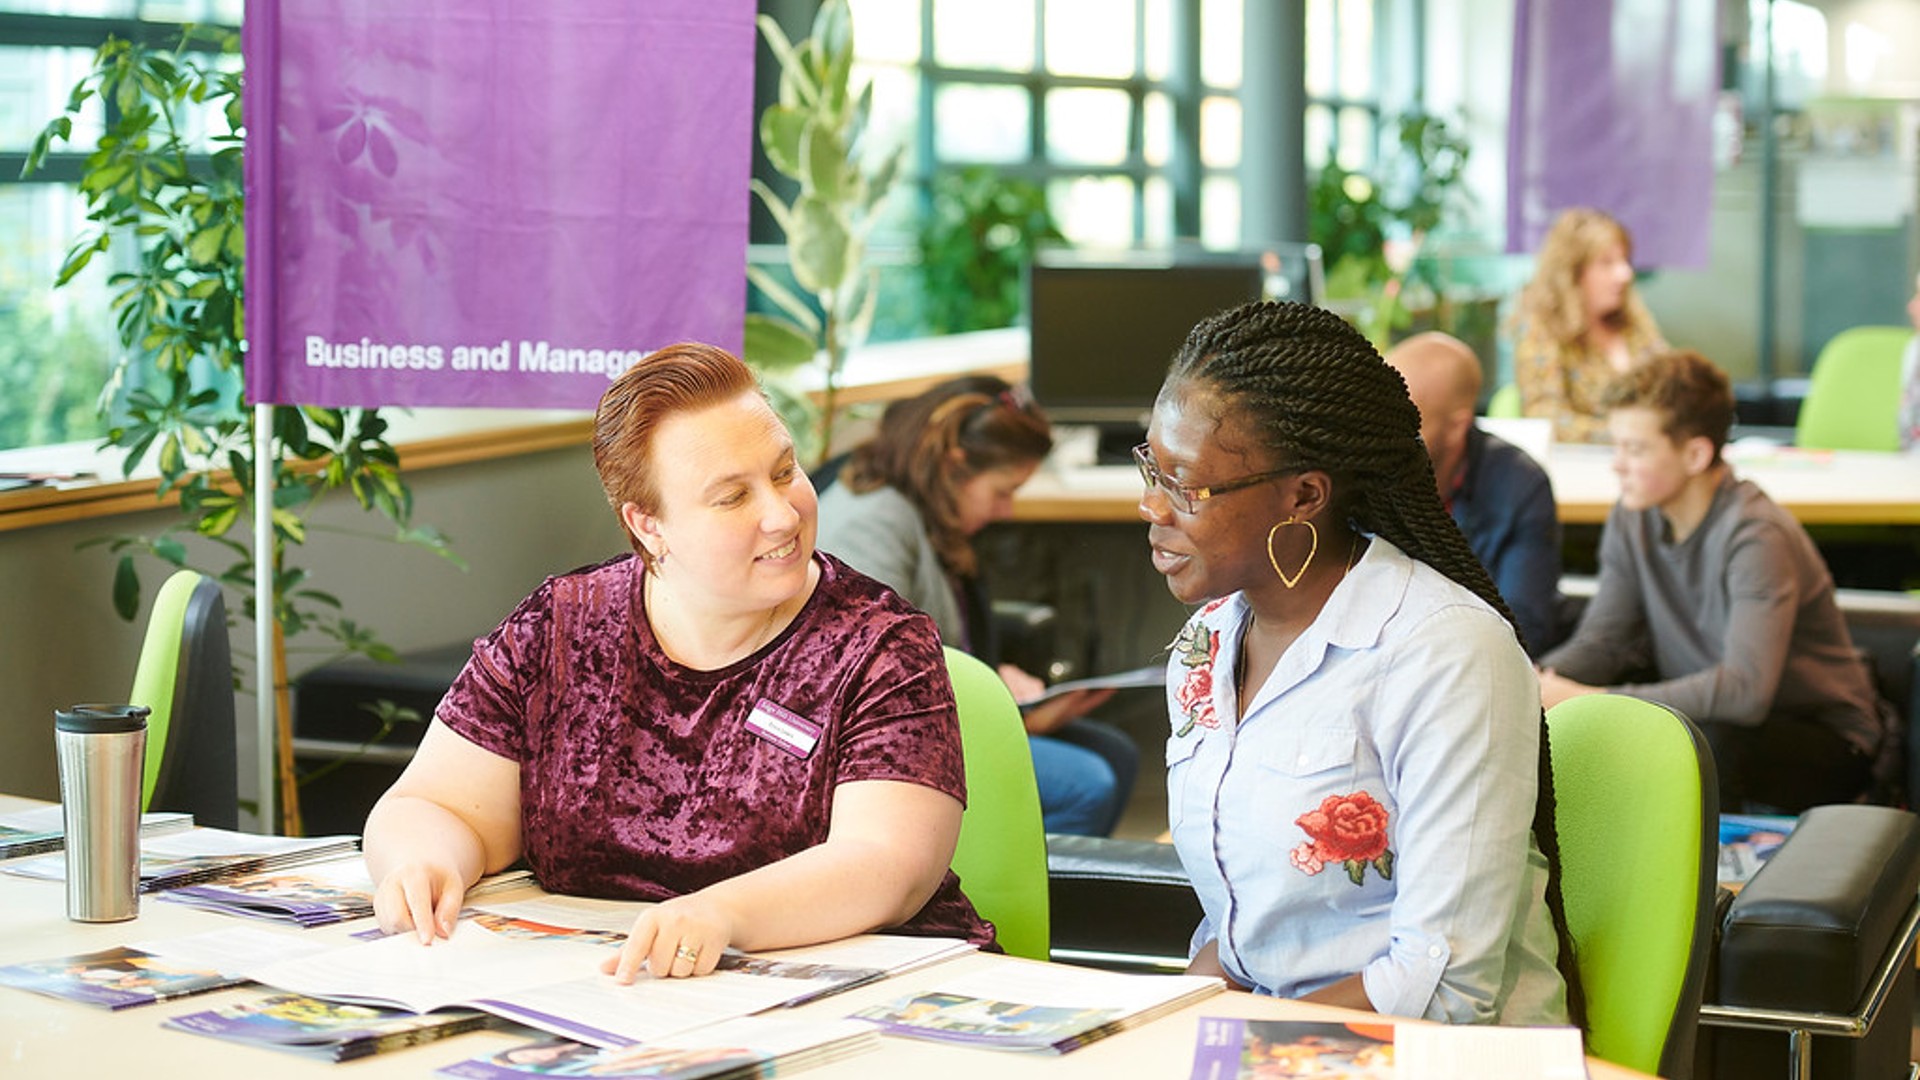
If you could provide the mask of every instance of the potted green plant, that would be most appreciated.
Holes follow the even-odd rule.
[[[49,122],[31,145],[24,171],[39,169],[54,143],[71,141],[74,117],[94,98],[106,105],[105,128],[85,162],[79,184],[93,227],[69,252],[55,284],[64,285],[97,257],[113,253],[123,268],[110,275],[118,341],[124,349],[110,392],[118,401],[104,445],[124,451],[123,468],[129,475],[151,456],[159,468],[158,493],[177,502],[180,517],[153,534],[119,536],[105,542],[117,556],[112,593],[115,610],[128,621],[137,616],[143,592],[137,556],[149,556],[173,568],[189,565],[189,535],[232,555],[224,568],[197,567],[240,595],[244,616],[274,620],[273,686],[255,689],[278,696],[281,829],[298,832],[298,803],[291,770],[286,640],[309,634],[328,640],[334,650],[392,660],[394,652],[292,561],[289,553],[307,540],[307,519],[322,498],[344,490],[364,509],[392,523],[394,539],[452,558],[444,536],[411,520],[412,498],[379,410],[281,406],[271,410],[271,491],[255,492],[254,414],[238,393],[245,356],[245,241],[240,72],[218,61],[238,53],[237,34],[191,28],[172,50],[112,38],[97,51],[91,67],[72,90],[62,115]],[[254,597],[253,550],[233,534],[259,497],[270,501],[273,536],[271,595]],[[200,143],[181,122],[190,108],[204,109],[220,129]]]
[[[819,409],[810,409],[800,395],[787,395],[784,410],[812,456],[824,455],[831,448],[838,384],[849,350],[867,337],[878,300],[877,272],[867,263],[867,243],[877,210],[896,180],[904,148],[891,149],[869,170],[864,164],[863,140],[872,108],[872,83],[855,92],[851,88],[854,48],[852,15],[845,0],[827,0],[819,8],[807,37],[793,42],[772,17],[760,15],[757,26],[780,65],[778,100],[762,112],[758,129],[760,144],[773,168],[797,186],[790,200],[756,179],[751,188],[784,235],[792,286],[767,267],[748,267],[749,282],[778,310],[747,315],[743,353],[747,361],[766,373],[783,374],[817,361],[823,365],[824,388]]]
[[[1327,290],[1330,302],[1381,347],[1414,322],[1408,301],[1408,286],[1417,285],[1440,295],[1444,283],[1421,278],[1419,256],[1428,237],[1463,207],[1469,197],[1461,183],[1472,145],[1442,117],[1415,111],[1382,122],[1392,132],[1395,151],[1373,173],[1344,169],[1331,154],[1309,189],[1309,236],[1322,247],[1327,267]]]
[[[940,173],[930,184],[930,204],[917,229],[916,244],[924,305],[924,322],[928,333],[941,334],[1014,325],[1024,310],[1023,271],[1040,243],[1065,240],[1048,206],[1044,190],[1029,181],[1002,177],[995,169],[975,165]]]

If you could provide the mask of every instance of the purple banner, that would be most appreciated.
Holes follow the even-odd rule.
[[[1626,225],[1633,238],[1636,265],[1701,268],[1707,265],[1713,177],[1712,124],[1717,95],[1716,6],[1711,0],[1516,0],[1508,155],[1507,242],[1509,252],[1533,252],[1558,212],[1577,205],[1605,210]]]
[[[247,124],[247,396],[250,402],[344,406],[422,405],[593,408],[608,382],[650,349],[693,338],[738,350],[743,328],[754,55],[754,0],[407,0],[248,0],[244,25]]]

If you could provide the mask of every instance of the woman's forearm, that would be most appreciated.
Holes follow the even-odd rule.
[[[748,950],[788,947],[869,932],[905,922],[930,899],[946,869],[944,863],[930,879],[924,870],[900,867],[897,854],[855,842],[828,842],[691,894],[720,905],[729,915],[734,931],[732,946]]]
[[[477,832],[452,811],[426,798],[388,793],[379,800],[369,816],[362,845],[370,876],[377,884],[396,868],[413,863],[426,863],[445,867],[458,874],[463,886],[471,886],[487,869],[485,847]]]

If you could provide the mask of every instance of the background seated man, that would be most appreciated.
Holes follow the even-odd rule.
[[[1385,359],[1402,374],[1421,419],[1421,435],[1430,458],[1442,500],[1513,613],[1530,654],[1537,656],[1560,641],[1558,581],[1561,575],[1561,535],[1551,483],[1544,469],[1522,450],[1475,427],[1475,407],[1482,385],[1481,367],[1473,351],[1449,334],[1430,332],[1413,336],[1390,350]]]
[[[1662,353],[1618,379],[1604,395],[1621,493],[1602,532],[1598,589],[1569,640],[1540,660],[1543,701],[1548,707],[1650,667],[1658,680],[1609,688],[1675,707],[1701,726],[1717,760],[1722,808],[1736,811],[1748,800],[1796,814],[1812,805],[1856,800],[1869,790],[1886,726],[1874,691],[1835,602],[1832,575],[1802,526],[1751,482],[1736,479],[1721,456],[1735,405],[1726,375],[1695,352]]]

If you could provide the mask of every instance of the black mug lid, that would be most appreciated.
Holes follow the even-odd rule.
[[[126,704],[80,704],[56,711],[56,730],[81,734],[118,734],[145,730],[151,709],[147,706]]]

